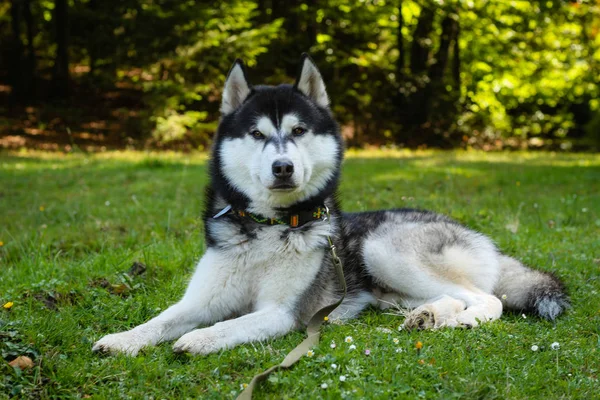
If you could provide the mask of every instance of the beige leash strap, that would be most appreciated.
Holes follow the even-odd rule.
[[[238,395],[237,400],[251,400],[253,390],[259,382],[265,379],[272,372],[281,368],[289,368],[295,363],[313,347],[319,344],[320,328],[328,315],[336,308],[340,305],[344,298],[347,290],[341,261],[335,251],[335,247],[330,237],[328,237],[333,264],[343,291],[341,298],[335,303],[321,309],[309,320],[307,328],[307,338],[302,341],[299,345],[290,352],[280,364],[274,366],[255,376],[245,389]]]

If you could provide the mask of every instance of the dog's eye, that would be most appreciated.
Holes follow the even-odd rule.
[[[302,136],[306,131],[307,130],[301,127],[297,127],[292,130],[293,137],[294,136]]]
[[[255,130],[250,133],[252,137],[254,137],[256,139],[264,139],[265,137],[259,130]]]

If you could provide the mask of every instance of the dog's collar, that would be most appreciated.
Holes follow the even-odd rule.
[[[213,217],[214,220],[227,214],[231,214],[239,217],[251,219],[253,221],[259,224],[268,225],[288,225],[293,228],[299,227],[313,221],[320,220],[325,221],[328,219],[329,211],[326,205],[322,205],[310,210],[291,214],[287,214],[279,218],[270,218],[257,214],[242,210],[234,210],[231,205],[228,205],[215,215]]]

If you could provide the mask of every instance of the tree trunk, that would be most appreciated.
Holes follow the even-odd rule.
[[[21,1],[17,0],[12,0],[10,9],[12,37],[10,48],[10,53],[12,58],[9,64],[9,80],[12,88],[11,93],[11,104],[19,104],[23,102],[26,96],[25,91],[25,80],[23,64],[24,64],[24,47],[20,37],[21,16],[22,12]]]
[[[456,116],[456,100],[458,97],[455,92],[447,93],[446,88],[445,72],[450,59],[451,50],[457,40],[458,26],[457,17],[450,11],[443,19],[441,24],[442,30],[440,40],[440,44],[435,56],[435,64],[429,69],[429,82],[423,91],[424,96],[421,108],[423,115],[423,122],[429,121],[435,126],[442,131],[447,128]],[[437,135],[432,137],[429,141],[438,141],[437,145],[448,145],[447,140],[442,136]]]
[[[399,55],[397,60],[396,71],[397,76],[399,81],[404,74],[405,70],[405,55],[404,40],[403,36],[402,31],[404,24],[402,13],[402,0],[399,0],[398,4],[397,13],[398,24],[397,39],[397,44]]]
[[[97,65],[98,59],[98,32],[97,25],[93,24],[90,28],[90,34],[88,40],[88,52],[90,60],[89,62],[90,66],[90,75],[93,76],[96,72]],[[90,14],[95,17],[98,10],[98,4],[97,0],[90,0],[89,3]]]
[[[272,17],[272,7],[271,3],[267,0],[259,0],[256,2],[257,6],[257,12],[256,21],[261,24],[266,23],[268,23]],[[267,9],[271,8],[271,16],[267,13]]]
[[[436,62],[431,68],[429,75],[432,83],[435,84],[439,83],[442,79],[448,62],[451,46],[455,40],[458,27],[457,21],[451,15],[447,15],[442,22],[442,31],[440,41],[440,46],[435,56]]]
[[[456,28],[454,41],[453,52],[452,75],[457,89],[460,90],[460,62],[459,39],[460,27],[458,21],[456,21]]]
[[[68,46],[68,4],[67,0],[55,0],[55,7],[53,17],[56,31],[56,36],[57,52],[55,60],[53,82],[56,96],[65,97],[69,95],[69,69]]]
[[[434,17],[434,13],[431,8],[423,7],[413,35],[413,40],[411,50],[410,68],[413,75],[417,75],[425,71],[427,67],[427,63],[430,53],[430,45],[431,41],[430,37],[432,30]]]
[[[413,39],[410,54],[410,70],[414,82],[418,82],[418,77],[427,72],[431,45],[431,36],[433,32],[434,10],[431,8],[423,7],[413,34]],[[407,128],[409,132],[416,128],[420,128],[427,120],[428,116],[428,106],[430,95],[430,88],[428,84],[423,87],[417,87],[417,91],[409,96],[406,102],[403,125]]]
[[[31,11],[31,0],[24,0],[24,19],[26,24],[27,36],[27,66],[25,74],[26,74],[26,89],[27,95],[31,100],[35,94],[35,76],[36,64],[35,51],[33,43],[34,37],[34,29],[35,25],[33,19]]]
[[[284,18],[283,29],[287,32],[284,41],[279,43],[282,47],[278,49],[280,57],[286,67],[286,73],[293,77],[297,71],[298,62],[302,53],[308,52],[316,40],[317,28],[314,14],[314,6],[310,6],[308,11],[305,12],[300,10],[303,0],[272,0],[272,19]]]

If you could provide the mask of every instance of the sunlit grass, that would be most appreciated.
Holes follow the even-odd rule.
[[[0,397],[12,393],[21,397],[174,398],[231,398],[258,372],[281,360],[304,336],[300,331],[266,343],[250,344],[206,357],[175,356],[167,343],[147,350],[137,358],[103,357],[91,353],[91,343],[107,333],[130,328],[156,315],[182,294],[193,267],[203,252],[202,202],[207,176],[207,154],[124,152],[62,154],[26,151],[0,154],[0,306],[11,300],[10,311],[0,308],[0,351],[6,361],[18,354],[30,354],[37,368],[21,373],[1,362]],[[491,236],[504,251],[542,269],[554,271],[565,280],[573,300],[573,309],[554,324],[533,317],[510,313],[499,321],[468,331],[405,332],[396,330],[403,318],[371,310],[350,324],[325,326],[322,344],[290,371],[276,373],[259,389],[257,398],[451,398],[591,398],[597,394],[600,311],[598,304],[598,265],[600,257],[600,154],[500,153],[387,150],[350,151],[345,162],[340,198],[346,211],[394,207],[413,207],[437,210]],[[135,260],[149,267],[141,276],[129,277],[125,274]],[[344,341],[345,336],[353,336],[354,351]],[[549,348],[552,342],[560,342],[560,351]],[[424,343],[420,352],[415,347],[416,341]]]

